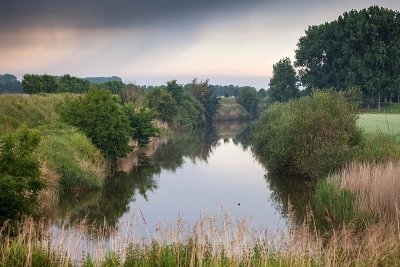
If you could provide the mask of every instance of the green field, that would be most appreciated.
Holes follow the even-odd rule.
[[[357,122],[359,126],[363,128],[367,133],[374,133],[379,131],[393,135],[400,135],[400,114],[361,114]]]

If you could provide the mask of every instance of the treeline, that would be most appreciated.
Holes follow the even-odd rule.
[[[64,92],[79,93],[87,92],[89,88],[103,88],[111,91],[112,93],[117,94],[121,91],[124,85],[121,80],[110,80],[103,83],[91,83],[90,80],[98,81],[106,79],[107,78],[99,78],[99,80],[96,80],[96,78],[89,78],[89,80],[76,77],[66,74],[62,76],[54,76],[45,74],[41,75],[33,74],[25,74],[23,78],[21,83],[23,92],[28,94],[39,93],[60,93]]]
[[[20,81],[17,80],[17,77],[11,74],[0,74],[0,94],[3,93],[22,93],[22,89]]]
[[[349,88],[354,87],[358,88],[362,94],[362,101],[367,108],[376,103],[379,110],[381,102],[400,101],[400,12],[375,6],[363,10],[346,12],[336,20],[319,25],[310,26],[303,36],[299,39],[295,53],[294,67],[287,57],[274,65],[274,72],[270,84],[270,96],[277,101],[284,102],[290,98],[295,98],[299,96],[298,92],[299,86],[305,87],[303,93],[310,94],[312,88],[319,88],[326,89],[333,88],[338,91],[345,91]],[[297,67],[298,76],[294,68]]]

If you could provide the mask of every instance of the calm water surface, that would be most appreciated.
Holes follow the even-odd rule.
[[[190,135],[182,135],[172,139],[158,139],[150,145],[120,161],[118,171],[114,176],[107,179],[104,191],[95,193],[66,195],[61,197],[58,219],[51,229],[55,234],[68,223],[85,220],[90,223],[101,224],[105,221],[112,226],[119,226],[119,231],[126,233],[133,229],[124,227],[135,220],[145,226],[147,233],[154,231],[160,223],[164,225],[176,225],[177,219],[183,219],[187,227],[191,227],[201,215],[220,216],[227,213],[233,219],[243,219],[250,220],[253,226],[260,226],[271,230],[282,229],[286,227],[287,200],[289,195],[305,196],[298,193],[297,188],[283,179],[268,178],[267,171],[253,155],[249,143],[249,127],[245,124],[219,124],[207,131]],[[139,232],[144,231],[143,226]]]

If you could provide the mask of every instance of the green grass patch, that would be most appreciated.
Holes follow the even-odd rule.
[[[314,213],[316,220],[324,229],[328,229],[332,226],[340,226],[343,222],[347,223],[351,221],[354,215],[354,207],[355,195],[351,191],[341,188],[339,179],[335,176],[329,176],[328,178],[319,180],[316,185],[314,197]]]
[[[358,119],[357,124],[367,133],[372,133],[381,132],[386,133],[391,135],[400,136],[400,114],[361,114]]]
[[[48,164],[52,168],[60,175],[60,181],[61,189],[66,190],[99,189],[103,185],[106,172],[105,166],[106,166],[105,160],[99,151],[90,141],[85,135],[71,127],[50,131],[43,131],[43,135],[42,140],[39,146],[38,151],[41,156]]]
[[[31,128],[53,124],[57,124],[60,120],[55,108],[60,105],[68,94],[50,94],[28,95],[2,94],[0,97],[0,135],[17,129],[25,126]]]

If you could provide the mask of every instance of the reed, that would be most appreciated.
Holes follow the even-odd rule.
[[[29,218],[20,227],[17,236],[10,236],[4,227],[0,232],[0,266],[397,266],[400,262],[400,233],[396,223],[382,221],[370,226],[360,233],[348,225],[344,225],[327,236],[320,236],[314,225],[313,217],[310,212],[302,225],[291,225],[290,215],[288,226],[285,232],[266,232],[265,228],[253,226],[249,220],[235,220],[227,214],[216,216],[203,215],[194,226],[189,228],[185,223],[182,216],[178,217],[176,225],[160,225],[143,235],[136,233],[138,226],[147,227],[144,218],[137,216],[127,225],[120,225],[115,228],[104,226],[100,229],[94,228],[82,221],[73,226],[62,225],[56,229],[46,229],[45,224],[37,224]],[[118,227],[124,230],[118,232]]]
[[[358,210],[370,211],[388,220],[395,221],[400,209],[400,201],[399,197],[400,187],[400,164],[396,162],[387,162],[383,163],[353,163],[343,170],[340,176],[341,186],[348,189],[356,194],[356,205]]]

